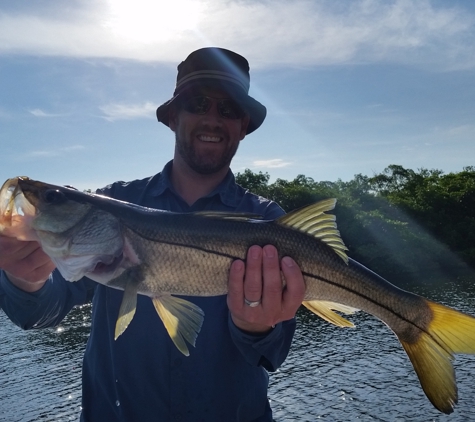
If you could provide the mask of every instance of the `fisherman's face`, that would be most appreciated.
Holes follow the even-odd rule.
[[[230,163],[238,148],[240,142],[245,136],[249,118],[248,114],[236,119],[224,117],[219,113],[217,104],[220,99],[227,99],[231,97],[225,92],[220,90],[205,88],[193,91],[190,96],[204,95],[211,99],[211,107],[203,114],[197,114],[188,111],[179,106],[170,110],[170,119],[169,126],[175,132],[176,142],[175,153],[179,155],[190,168],[200,174],[212,174],[229,167]]]

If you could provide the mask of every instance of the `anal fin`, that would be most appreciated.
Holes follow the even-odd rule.
[[[196,305],[186,300],[170,295],[164,295],[152,299],[154,306],[164,325],[171,339],[175,345],[184,355],[189,356],[189,351],[186,342],[194,346],[202,325],[204,318],[204,312]]]
[[[346,314],[352,314],[360,310],[348,306],[333,302],[325,301],[314,300],[312,301],[304,301],[302,304],[309,310],[328,322],[340,327],[354,327],[354,324],[333,311],[335,310]]]

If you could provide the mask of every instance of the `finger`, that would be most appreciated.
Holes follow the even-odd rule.
[[[42,250],[40,246],[37,242],[23,242],[24,246],[17,249],[11,257],[19,261],[26,261],[26,262],[30,261],[32,256],[33,256],[37,259],[42,256],[45,260],[48,259],[46,254]]]
[[[231,265],[229,276],[228,287],[228,294],[227,299],[228,307],[232,313],[239,312],[241,311],[244,305],[244,283],[245,267],[244,262],[240,260],[235,260]]]
[[[256,302],[261,300],[262,294],[262,248],[256,245],[249,247],[246,262],[244,284],[244,298],[251,302]]]
[[[304,299],[306,288],[305,281],[299,267],[293,259],[289,257],[284,257],[282,260],[282,271],[286,282],[286,286],[283,293],[283,306],[282,304],[283,313],[292,318]]]
[[[273,309],[277,312],[280,312],[282,297],[283,284],[282,281],[279,259],[277,249],[271,245],[266,245],[263,249],[263,280],[262,303],[265,308]]]
[[[30,242],[25,242],[19,241],[15,238],[4,236],[0,236],[0,261],[6,260],[9,256],[14,254],[21,249],[25,247],[25,245]]]
[[[44,264],[44,263],[51,262],[51,260],[48,255],[44,252],[38,244],[33,243],[33,244],[26,246],[17,252],[15,256],[18,262],[22,261],[21,264],[29,268],[36,268]]]
[[[36,242],[24,241],[19,241],[16,239],[2,236],[0,240],[0,265],[6,262],[6,263],[21,260],[32,253],[41,246]]]
[[[3,264],[3,269],[13,276],[28,282],[37,282],[44,281],[55,267],[54,263],[51,260],[43,251],[36,242],[32,242],[19,250],[12,256],[10,256],[8,261]]]
[[[28,276],[29,281],[34,283],[38,282],[42,282],[46,280],[48,278],[55,268],[55,265],[51,260],[41,265],[33,270]]]

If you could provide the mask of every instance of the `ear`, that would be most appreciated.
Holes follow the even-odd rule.
[[[240,140],[244,139],[247,133],[247,128],[249,124],[250,120],[250,115],[246,113],[244,117],[242,118],[241,123],[241,131],[240,136],[241,134]]]

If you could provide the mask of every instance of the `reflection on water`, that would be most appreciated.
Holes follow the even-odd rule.
[[[76,421],[80,412],[82,358],[90,327],[90,306],[83,306],[72,311],[59,327],[53,329],[24,331],[12,324],[0,310],[0,335],[2,340],[0,344],[0,422]]]
[[[354,329],[339,329],[328,324],[303,309],[298,314],[298,328],[291,353],[282,368],[271,376],[269,395],[277,422],[292,421],[436,421],[458,422],[475,420],[475,356],[458,355],[455,362],[459,392],[459,403],[451,416],[444,415],[435,410],[425,396],[409,361],[396,338],[385,325],[369,315],[360,313],[350,318],[358,326]],[[80,410],[81,382],[81,364],[89,329],[90,306],[86,306],[72,311],[59,329],[24,332],[15,326],[0,312],[0,421],[10,422],[45,421],[77,421]],[[401,281],[400,286],[437,301],[475,315],[475,276],[454,281],[433,279],[410,286]]]

